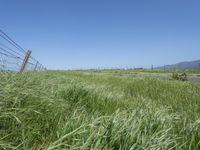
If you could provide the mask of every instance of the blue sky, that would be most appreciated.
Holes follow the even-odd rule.
[[[149,67],[153,64],[155,66],[174,63],[182,61],[187,61],[200,59],[200,0],[107,0],[18,0],[0,0],[0,16],[1,20],[0,27],[3,30],[25,49],[31,49],[33,52],[33,56],[48,68],[53,69],[64,69],[95,68],[104,67],[108,68],[117,67]]]

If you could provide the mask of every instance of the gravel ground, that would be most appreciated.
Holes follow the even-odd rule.
[[[144,75],[147,77],[151,77],[159,79],[169,80],[171,77],[172,76],[166,75]],[[200,77],[197,77],[189,75],[190,76],[187,76],[188,81],[190,81],[196,83],[200,83]]]
[[[187,76],[188,81],[190,81],[194,83],[200,83],[200,77],[197,77],[190,75]],[[154,78],[161,79],[169,79],[172,77],[169,75],[147,75],[148,78],[149,76]]]
[[[172,77],[171,76],[170,74],[134,74],[118,73],[94,73],[96,74],[100,74],[98,75],[105,74],[106,74],[118,76],[124,76],[137,77],[141,77],[139,78],[144,77],[150,77],[158,79],[168,80]],[[200,77],[189,75],[187,77],[188,81],[195,83],[200,83]]]

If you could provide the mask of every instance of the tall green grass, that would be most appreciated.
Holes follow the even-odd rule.
[[[110,149],[115,150],[134,149],[156,149],[179,149],[194,150],[200,149],[200,85],[187,82],[160,80],[146,78],[142,79],[122,76],[102,75],[98,75],[88,72],[88,74],[80,72],[48,71],[50,72],[44,72],[21,74],[0,74],[0,149],[45,149],[49,150],[56,149]]]

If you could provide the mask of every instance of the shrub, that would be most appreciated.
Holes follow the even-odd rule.
[[[176,73],[173,73],[172,76],[171,80],[172,79],[173,80],[186,81],[187,81],[187,74],[185,73],[180,74]]]

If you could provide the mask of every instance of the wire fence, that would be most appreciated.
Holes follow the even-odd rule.
[[[36,59],[31,56],[25,61],[28,51],[25,50],[11,38],[3,31],[0,28],[0,72],[8,72],[6,71],[13,72],[19,72],[23,70],[24,71],[36,71],[45,70],[46,68]],[[25,68],[22,68],[23,67]]]

